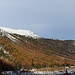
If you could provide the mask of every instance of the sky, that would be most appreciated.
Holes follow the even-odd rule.
[[[21,29],[28,30],[32,31],[38,35],[46,38],[55,38],[63,40],[67,40],[67,39],[71,40],[75,40],[75,0],[0,0],[0,27],[7,27],[15,29]]]

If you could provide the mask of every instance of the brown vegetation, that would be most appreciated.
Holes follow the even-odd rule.
[[[13,66],[14,65],[17,69],[23,68],[21,67],[26,68],[37,68],[52,67],[61,67],[68,66],[73,65],[71,66],[75,65],[75,46],[73,44],[74,41],[71,40],[67,41],[68,40],[64,41],[49,39],[43,39],[45,38],[37,39],[29,38],[27,37],[14,34],[15,35],[11,35],[18,39],[18,41],[14,42],[9,39],[8,38],[4,36],[5,37],[0,36],[0,44],[2,48],[2,50],[7,50],[5,51],[9,52],[8,58],[7,55],[3,54],[2,56],[0,53],[0,57],[4,56],[3,57],[3,61],[4,60],[11,62]]]

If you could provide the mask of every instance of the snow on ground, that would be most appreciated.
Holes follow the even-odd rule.
[[[11,40],[14,42],[18,41],[17,40],[16,38],[9,34],[5,35]]]
[[[6,72],[2,72],[2,74],[11,75],[65,75],[63,74],[67,72],[63,71],[59,72],[61,71],[55,71],[49,72],[51,71],[46,72],[48,71],[44,71],[32,72],[27,72],[15,71],[4,71]],[[68,73],[71,75],[75,75],[75,70],[71,69],[73,70],[68,70]]]
[[[36,38],[40,38],[41,37],[28,30],[24,30],[20,29],[17,30],[9,28],[1,27],[0,28],[1,29],[9,33],[15,34],[24,35],[28,37],[28,36],[36,39]]]

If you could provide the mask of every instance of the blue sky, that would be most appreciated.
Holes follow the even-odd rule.
[[[23,29],[30,30],[34,32],[40,36],[50,38],[65,39],[74,39],[75,41],[75,0],[0,0],[0,26],[5,27],[7,27],[17,29]]]

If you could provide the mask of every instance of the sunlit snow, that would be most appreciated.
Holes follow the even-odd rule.
[[[28,37],[28,36],[34,38],[39,38],[41,37],[28,30],[24,30],[20,29],[17,30],[9,28],[4,27],[0,27],[0,29],[1,29],[9,33],[15,34],[24,35]]]

